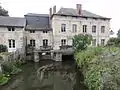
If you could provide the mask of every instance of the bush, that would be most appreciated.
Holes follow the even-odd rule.
[[[9,79],[10,78],[5,77],[5,74],[0,73],[0,85],[3,85],[7,83]]]
[[[16,64],[12,62],[4,62],[2,65],[2,69],[4,74],[8,75],[12,75],[17,74],[22,71],[22,70],[18,68]]]
[[[3,52],[7,52],[8,50],[7,51],[7,46],[0,44],[0,53]]]
[[[107,43],[107,46],[115,46],[120,47],[120,37],[116,37],[118,38],[110,38]]]

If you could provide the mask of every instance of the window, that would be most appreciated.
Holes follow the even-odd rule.
[[[30,33],[35,33],[35,30],[30,30]]]
[[[87,25],[83,25],[83,32],[87,32]]]
[[[77,25],[75,24],[73,24],[72,27],[73,32],[77,32]]]
[[[8,29],[8,31],[15,31],[15,28],[13,27],[7,27]]]
[[[96,26],[94,26],[96,25],[92,26],[92,33],[96,33]]]
[[[101,39],[101,45],[104,46],[105,44],[105,39]]]
[[[47,31],[43,31],[43,33],[47,33]]]
[[[15,48],[15,40],[11,39],[8,40],[9,44],[9,48]]]
[[[101,26],[101,33],[104,33],[105,31],[105,26]]]
[[[92,42],[92,46],[96,46],[96,39],[93,39]]]
[[[61,46],[67,45],[66,44],[66,39],[62,39],[61,42]]]
[[[43,46],[48,46],[48,41],[49,40],[45,39],[43,41]]]
[[[33,39],[30,40],[30,45],[35,47],[35,40]]]
[[[61,27],[61,32],[66,32],[66,24],[62,24]]]

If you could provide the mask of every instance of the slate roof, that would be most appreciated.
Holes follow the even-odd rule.
[[[49,15],[47,14],[34,14],[30,13],[26,15],[25,16],[25,17],[27,21],[26,25],[27,23],[26,27],[26,30],[50,30],[49,19]]]
[[[74,16],[86,17],[93,18],[98,18],[105,19],[109,19],[111,18],[104,17],[90,12],[86,10],[82,10],[81,15],[79,15],[77,14],[77,10],[72,8],[62,8],[55,14],[57,15],[61,15]]]
[[[25,18],[15,17],[1,16],[0,17],[0,26],[11,26],[20,27],[24,27],[26,22]]]

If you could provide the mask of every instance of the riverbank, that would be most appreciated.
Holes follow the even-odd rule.
[[[5,52],[1,52],[3,53],[0,53],[0,86],[7,84],[9,81],[9,79],[10,81],[12,77],[20,73],[21,72],[23,71],[21,70],[20,67],[21,66],[26,62],[24,61],[19,59],[19,61],[17,58],[17,60],[14,58],[12,53]]]
[[[97,47],[93,48],[89,48],[80,52],[77,52],[75,55],[75,57],[78,67],[80,67],[80,72],[81,70],[84,76],[84,83],[88,88],[88,90],[118,90],[120,88],[119,86],[120,78],[119,80],[120,76],[120,49],[117,47]]]

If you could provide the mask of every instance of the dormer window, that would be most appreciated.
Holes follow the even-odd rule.
[[[47,31],[43,31],[43,33],[47,33]]]
[[[30,30],[30,33],[35,33],[35,30]]]
[[[15,28],[13,27],[7,27],[8,29],[8,31],[15,31]]]

